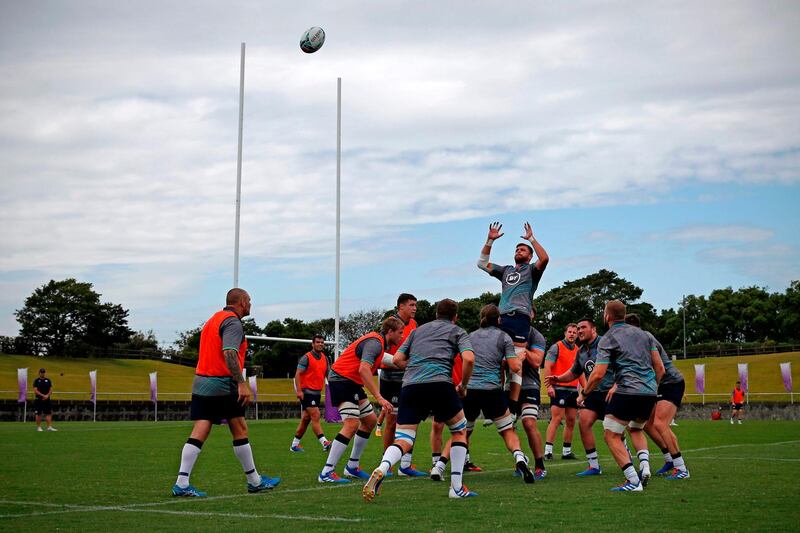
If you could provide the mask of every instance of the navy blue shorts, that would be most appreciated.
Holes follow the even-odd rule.
[[[606,414],[611,415],[619,420],[627,422],[641,420],[648,420],[657,400],[656,396],[624,394],[616,392],[612,397],[606,408]]]
[[[590,410],[596,413],[598,419],[602,419],[605,417],[607,404],[606,403],[606,398],[608,391],[594,391],[584,398],[584,409]]]
[[[537,406],[540,405],[540,390],[533,388],[523,388],[520,392],[519,401],[520,405],[532,404]]]
[[[361,401],[367,399],[367,395],[362,386],[355,382],[348,379],[343,381],[329,381],[329,400],[333,406],[338,408],[343,402],[350,402],[360,406]]]
[[[463,408],[461,400],[457,393],[453,384],[446,382],[435,382],[407,385],[402,386],[399,401],[399,408],[397,420],[397,425],[416,425],[423,421],[432,413],[436,422],[446,422],[458,414]]]
[[[681,407],[683,397],[685,389],[685,381],[681,380],[680,382],[667,384],[660,384],[658,390],[658,401],[664,400],[673,403],[677,408]]]
[[[208,420],[218,425],[223,419],[228,420],[245,416],[245,407],[238,400],[238,392],[237,394],[216,396],[204,396],[192,394],[190,410],[190,416],[191,420]]]
[[[301,406],[303,410],[310,408],[319,408],[321,401],[321,391],[311,392],[303,391],[304,396],[301,402]]]
[[[551,407],[566,408],[570,408],[577,409],[577,395],[578,397],[577,389],[563,389],[555,388],[555,397],[550,399],[550,403]]]
[[[381,396],[392,404],[395,409],[399,408],[399,399],[402,386],[402,382],[388,381],[381,379],[379,383]]]
[[[463,406],[466,418],[470,421],[476,420],[482,411],[485,418],[493,420],[499,418],[505,414],[508,408],[506,397],[502,389],[490,390],[474,390],[468,388],[466,397],[463,400]]]
[[[513,342],[518,343],[526,343],[530,332],[531,324],[530,316],[514,310],[514,312],[500,315],[500,329],[507,333],[511,337]]]
[[[37,415],[52,415],[52,404],[50,398],[44,399],[38,397],[34,399],[34,413]]]

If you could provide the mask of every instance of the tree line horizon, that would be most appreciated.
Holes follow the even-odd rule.
[[[613,298],[626,303],[628,312],[639,314],[643,328],[653,333],[670,353],[682,353],[684,340],[683,313],[685,308],[686,344],[694,348],[706,346],[711,349],[752,344],[786,343],[800,341],[800,281],[794,280],[784,292],[768,292],[766,288],[756,286],[715,289],[708,296],[688,294],[676,307],[659,310],[641,298],[644,290],[611,270],[602,269],[581,278],[568,281],[535,297],[536,314],[533,323],[550,344],[562,338],[565,326],[582,318],[593,318],[600,333],[607,329],[602,319],[604,304]],[[160,348],[153,331],[132,331],[128,326],[129,311],[119,304],[102,303],[92,284],[69,278],[61,281],[52,280],[34,291],[15,314],[20,325],[18,336],[0,336],[0,351],[7,353],[71,357],[84,356],[110,357],[122,350],[138,351],[196,359],[202,325],[179,333],[169,349]],[[252,317],[243,319],[246,334],[310,339],[314,334],[320,334],[330,341],[334,341],[334,318],[307,321],[291,317],[269,321],[261,328]],[[301,344],[259,341],[251,344],[248,355],[249,364],[262,366],[264,376],[293,374],[297,358],[310,348]],[[340,343],[341,349],[362,335],[377,328],[378,324],[395,310],[374,308],[355,311],[340,318]],[[500,293],[486,293],[459,301],[458,325],[468,331],[477,330],[479,311],[485,304],[499,304]],[[415,320],[421,325],[435,319],[435,303],[420,297]]]

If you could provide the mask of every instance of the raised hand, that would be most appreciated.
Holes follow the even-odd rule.
[[[522,239],[527,240],[531,240],[533,237],[532,229],[529,223],[525,221],[524,228],[524,235],[521,236]]]
[[[489,228],[488,239],[492,240],[496,240],[505,234],[500,231],[502,228],[502,224],[498,222],[495,222],[490,224]]]

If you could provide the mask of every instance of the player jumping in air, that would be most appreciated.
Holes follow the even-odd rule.
[[[530,328],[533,305],[533,298],[543,273],[549,261],[549,256],[533,235],[531,226],[527,221],[524,225],[525,234],[520,238],[530,242],[517,244],[514,256],[515,265],[500,266],[489,262],[493,242],[503,236],[501,223],[490,223],[487,239],[477,263],[478,268],[501,281],[502,290],[499,308],[501,314],[500,326],[512,339],[519,358],[523,357]],[[512,403],[518,401],[520,386],[513,374],[509,397]],[[532,266],[531,261],[535,252],[537,259]]]

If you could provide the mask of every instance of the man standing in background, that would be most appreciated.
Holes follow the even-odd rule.
[[[734,419],[735,417],[740,425],[742,422],[741,418],[743,412],[745,397],[744,391],[741,387],[741,382],[737,381],[731,397],[732,411],[730,420],[730,424],[734,424]]]
[[[52,383],[50,379],[45,376],[46,372],[45,368],[40,368],[39,373],[39,377],[34,380],[33,385],[35,395],[34,408],[37,430],[39,432],[43,431],[41,424],[42,415],[46,417],[47,431],[58,431],[52,425],[52,406],[50,398],[52,391]]]
[[[324,339],[323,335],[315,334],[312,339],[312,349],[301,357],[298,361],[296,373],[294,378],[296,394],[301,403],[302,416],[290,448],[291,452],[303,452],[304,450],[300,444],[302,438],[310,423],[317,439],[320,443],[324,451],[329,451],[331,444],[324,435],[320,422],[320,409],[321,397],[328,369],[328,359],[324,352]]]

